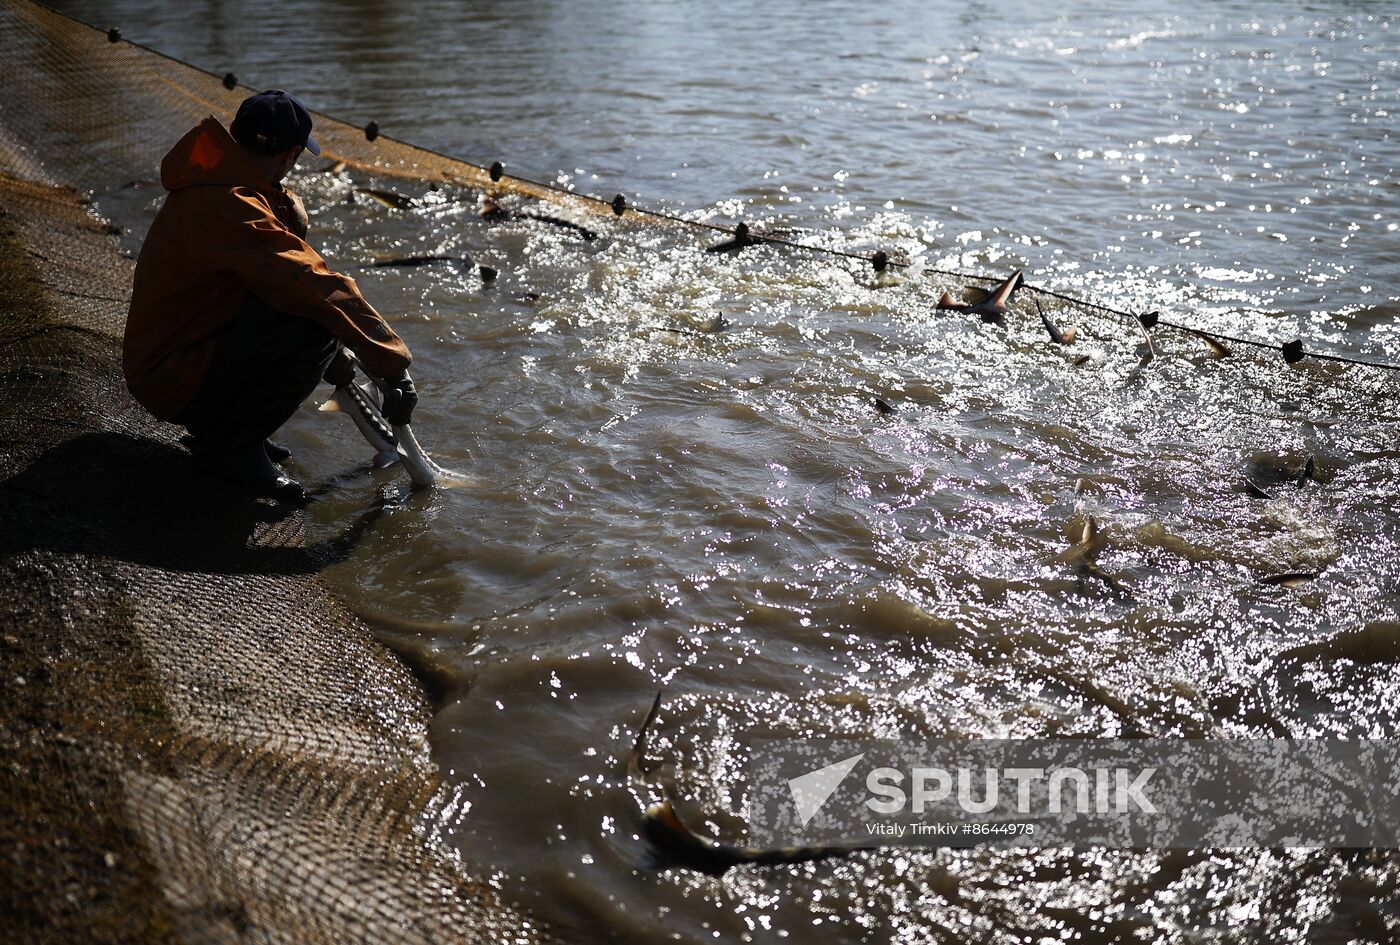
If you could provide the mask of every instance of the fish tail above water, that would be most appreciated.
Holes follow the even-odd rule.
[[[1157,357],[1155,345],[1149,330],[1157,324],[1158,318],[1158,313],[1154,311],[1137,316],[1135,323],[1143,339],[1143,345],[1139,346],[1140,362],[1144,366]]]
[[[1191,333],[1205,342],[1210,350],[1211,356],[1215,358],[1221,359],[1230,357],[1232,353],[1229,347],[1221,341],[1207,333],[1193,329]]]
[[[995,289],[981,305],[998,309],[1005,311],[1016,291],[1024,285],[1023,270],[1017,270],[1011,276]]]
[[[1062,330],[1055,325],[1044,312],[1040,305],[1039,300],[1036,300],[1035,304],[1043,324],[1053,341],[1058,344],[1065,345],[1073,344],[1077,336],[1077,327],[1071,327],[1066,330]]]
[[[477,484],[465,475],[441,467],[422,449],[409,425],[395,425],[393,430],[397,443],[398,453],[407,472],[415,487],[438,486],[449,488],[466,488]]]
[[[1056,555],[1054,560],[1064,563],[1076,563],[1087,560],[1091,561],[1102,550],[1104,543],[1098,521],[1093,515],[1085,515],[1082,519],[1076,518],[1071,520],[1067,527],[1067,536],[1070,542],[1070,547]]]
[[[983,298],[974,303],[964,303],[956,301],[949,292],[944,292],[937,306],[939,310],[961,311],[981,315],[984,321],[999,321],[1009,310],[1009,304],[1016,291],[1024,285],[1023,270],[1018,270],[995,288],[985,294]]]

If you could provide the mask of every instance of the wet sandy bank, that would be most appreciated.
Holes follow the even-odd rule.
[[[0,174],[0,582],[0,665],[5,681],[0,712],[0,804],[3,808],[7,928],[21,941],[540,941],[544,933],[497,891],[498,883],[445,850],[438,833],[459,813],[427,750],[427,701],[406,668],[316,578],[317,569],[339,552],[335,542],[306,546],[300,515],[224,491],[192,475],[175,429],[146,418],[125,390],[119,369],[120,335],[132,267],[113,236],[71,190]]]

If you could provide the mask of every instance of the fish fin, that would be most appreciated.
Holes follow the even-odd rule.
[[[1042,322],[1050,337],[1055,343],[1067,345],[1072,343],[1076,334],[1076,328],[1071,328],[1066,331],[1062,331],[1050,321],[1037,302],[1037,306]]]
[[[1139,346],[1138,351],[1141,365],[1145,366],[1149,362],[1156,358],[1155,346],[1147,326],[1140,319],[1135,321],[1143,339],[1143,345]]]
[[[1218,358],[1226,358],[1231,356],[1232,352],[1225,344],[1212,336],[1203,332],[1194,332],[1198,337],[1205,341],[1209,348],[1212,356]]]
[[[954,300],[949,292],[945,291],[942,295],[937,305],[937,309],[944,310],[960,310],[967,307],[967,306]]]
[[[659,713],[665,692],[664,688],[659,689],[649,710],[637,732],[633,748],[634,756],[640,758],[645,752],[650,729]]]
[[[1070,546],[1054,556],[1052,560],[1065,564],[1081,564],[1091,563],[1103,549],[1106,543],[1097,519],[1091,515],[1086,515],[1082,522],[1071,519],[1066,529],[1066,536],[1070,542]]]
[[[1251,495],[1257,498],[1268,500],[1273,498],[1271,494],[1264,489],[1260,485],[1250,478],[1246,477],[1244,480],[1246,491]]]
[[[433,485],[441,488],[454,489],[472,489],[479,488],[483,483],[478,479],[437,467],[437,477]]]
[[[398,452],[392,452],[384,451],[376,454],[371,463],[375,469],[383,469],[388,468],[399,462],[400,458]]]
[[[357,188],[355,192],[368,196],[383,205],[390,208],[404,210],[410,209],[413,204],[413,199],[395,192],[370,188]]]
[[[370,405],[378,412],[382,405],[382,394],[379,387],[374,381],[357,381],[353,384],[363,395]]]
[[[668,829],[680,835],[699,839],[678,816],[668,799],[650,807],[646,813],[646,816],[663,825]]]
[[[1022,270],[1017,270],[1006,280],[988,295],[987,301],[996,306],[1001,307],[1008,305],[1013,295],[1023,284]]]

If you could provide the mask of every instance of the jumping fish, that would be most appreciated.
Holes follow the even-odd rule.
[[[976,303],[964,303],[954,300],[949,292],[945,291],[939,301],[936,309],[958,311],[981,315],[984,322],[993,322],[1001,320],[1008,310],[1009,303],[1014,294],[1024,283],[1022,270],[1017,270],[1006,280]]]
[[[880,414],[888,416],[896,413],[896,408],[880,397],[874,397],[874,405],[876,409]]]
[[[1232,352],[1225,344],[1207,333],[1199,331],[1193,331],[1192,333],[1202,340],[1206,342],[1213,357],[1223,359],[1231,356]]]
[[[1314,478],[1315,470],[1315,460],[1314,456],[1310,454],[1307,459],[1303,469],[1296,483],[1300,487],[1310,480]]]
[[[389,208],[404,210],[409,209],[413,206],[413,199],[404,195],[391,191],[369,188],[357,188],[354,193],[362,194],[371,198]]]
[[[1062,331],[1046,316],[1037,298],[1035,304],[1043,324],[1053,341],[1058,344],[1065,345],[1073,344],[1077,336],[1077,328],[1073,326],[1066,330]]]
[[[834,846],[775,848],[770,849],[735,846],[700,836],[688,827],[662,792],[662,800],[646,806],[643,815],[642,833],[654,854],[666,865],[692,870],[717,877],[738,865],[786,865],[825,859],[878,849],[872,846]],[[636,737],[628,768],[630,788],[639,803],[644,803],[650,792],[644,778],[640,762],[645,753],[648,733],[658,713],[665,690],[659,691]]]
[[[501,206],[492,196],[481,194],[478,204],[478,217],[489,222],[498,222],[510,219],[515,216],[540,222],[576,232],[586,241],[594,241],[598,237],[596,232],[581,225],[549,214],[527,211],[514,213]]]

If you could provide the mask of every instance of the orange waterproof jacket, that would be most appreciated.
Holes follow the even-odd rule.
[[[159,418],[171,419],[191,401],[208,371],[218,331],[231,321],[249,292],[279,311],[316,320],[357,355],[370,373],[386,378],[405,370],[411,359],[405,344],[361,295],[353,279],[330,271],[322,257],[305,242],[305,223],[295,196],[262,176],[219,121],[210,116],[185,136],[162,160],[161,181],[170,194],[153,222],[138,260],[123,347],[123,365],[128,387],[137,400]]]

